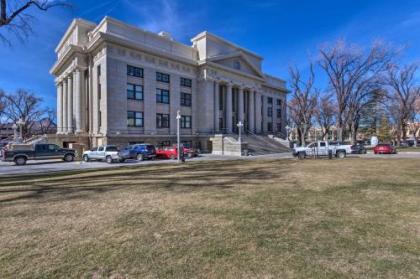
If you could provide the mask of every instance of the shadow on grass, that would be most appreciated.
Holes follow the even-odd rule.
[[[254,185],[265,184],[267,179],[282,177],[286,172],[286,168],[274,168],[261,163],[238,161],[218,161],[216,162],[201,162],[179,165],[140,166],[120,169],[75,172],[54,174],[54,177],[43,175],[33,175],[0,180],[0,205],[4,206],[15,202],[42,201],[59,201],[77,198],[89,198],[95,195],[123,189],[132,190],[143,193],[159,191],[175,191],[181,193],[187,193],[203,189],[214,190],[223,190],[252,183]],[[79,172],[82,177],[76,177]]]

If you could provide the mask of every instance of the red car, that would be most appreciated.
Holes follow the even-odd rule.
[[[378,144],[378,145],[374,147],[373,152],[374,150],[374,154],[396,154],[397,152],[396,148],[393,145],[389,144]]]
[[[171,146],[167,147],[163,147],[156,149],[156,155],[158,158],[169,159],[177,159],[177,146]]]
[[[167,147],[163,147],[156,149],[156,155],[158,158],[171,159],[177,159],[177,146],[175,145],[173,146]],[[182,146],[183,155],[184,155],[189,158],[191,158],[197,156],[199,156],[198,155],[197,151],[191,148],[183,147]]]

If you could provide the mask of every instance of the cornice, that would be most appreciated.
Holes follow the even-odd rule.
[[[196,60],[190,59],[185,58],[172,53],[170,53],[153,48],[141,43],[126,39],[120,37],[109,33],[98,32],[90,43],[87,47],[87,51],[90,52],[94,50],[100,43],[104,42],[108,42],[133,49],[142,51],[147,53],[152,54],[163,57],[167,59],[188,64],[192,66],[197,66],[198,64]]]

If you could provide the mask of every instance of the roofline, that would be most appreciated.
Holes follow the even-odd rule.
[[[66,31],[59,42],[56,48],[55,49],[56,54],[58,51],[63,45],[67,40],[69,36],[78,23],[89,27],[95,27],[96,25],[95,23],[88,21],[84,19],[78,18],[74,18],[76,19],[73,19],[70,25],[67,29]]]
[[[238,48],[244,52],[262,60],[264,59],[263,57],[253,52],[234,43],[216,35],[207,31],[203,31],[191,39],[191,42],[195,42],[204,37],[210,37],[223,42],[227,44],[236,48]]]
[[[107,21],[111,22],[118,25],[129,28],[138,32],[139,31],[149,34],[157,38],[163,39],[178,45],[191,49],[196,52],[198,51],[196,50],[190,46],[182,43],[176,40],[161,36],[158,34],[154,32],[143,29],[140,27],[130,24],[124,22],[115,18],[109,16],[105,16],[96,27],[92,32],[93,33],[97,32],[98,29]]]

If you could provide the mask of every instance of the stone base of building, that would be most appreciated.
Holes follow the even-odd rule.
[[[102,136],[98,135],[94,136],[79,134],[81,135],[69,134],[50,134],[48,137],[48,142],[53,143],[66,148],[74,144],[78,144],[83,145],[85,150],[102,145],[116,145],[121,148],[130,144],[148,143],[157,146],[169,146],[177,144],[177,139],[176,135],[122,135]],[[208,153],[212,151],[212,144],[210,140],[211,135],[181,135],[181,142],[186,145],[200,150],[201,152]]]

